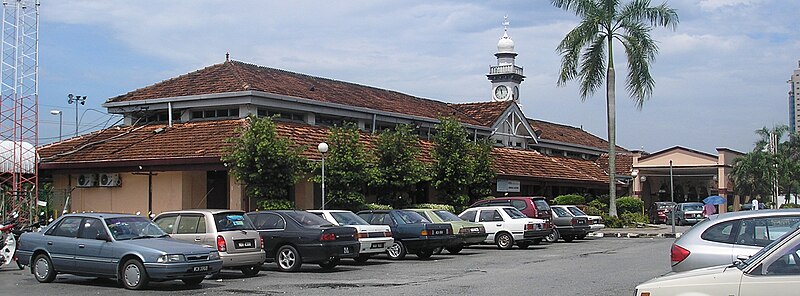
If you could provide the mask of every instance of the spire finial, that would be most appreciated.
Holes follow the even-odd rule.
[[[508,20],[508,16],[506,16],[508,15],[504,16],[504,20],[502,24],[504,27],[504,32],[507,32],[508,31],[508,27],[510,24]]]
[[[230,61],[229,60],[230,53],[228,52],[227,51],[225,56],[226,62]]]

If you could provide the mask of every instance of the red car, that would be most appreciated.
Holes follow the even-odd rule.
[[[651,221],[655,224],[667,223],[668,216],[676,204],[673,202],[665,201],[663,202],[654,202],[653,206],[651,207],[650,214]]]

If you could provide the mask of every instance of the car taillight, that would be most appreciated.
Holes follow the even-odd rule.
[[[333,233],[323,233],[320,238],[320,241],[332,241],[336,240],[336,235]]]
[[[369,236],[369,234],[367,233],[357,233],[356,236],[356,238],[360,240],[361,239],[370,237]]]
[[[391,231],[386,231],[388,232],[384,232],[384,236],[387,237],[391,237],[393,236]]]
[[[227,248],[226,246],[226,242],[223,236],[219,235],[218,234],[216,242],[217,244],[217,250],[220,252],[226,252]]]
[[[574,218],[572,219],[571,220],[571,224],[573,225],[577,225],[578,223],[578,219]]]
[[[469,233],[469,229],[465,227],[461,227],[463,228],[459,229],[459,234],[465,234]]]
[[[263,237],[260,237],[261,248],[263,251],[264,247],[264,241]]]
[[[530,223],[525,225],[525,230],[534,230],[534,224]]]
[[[693,214],[685,214],[684,216],[685,218],[689,218],[693,217]]]
[[[422,230],[420,234],[422,236],[428,236],[429,234],[428,230]]]
[[[690,254],[691,252],[682,247],[679,246],[675,244],[673,244],[671,248],[671,261],[673,266],[681,262],[687,258]]]

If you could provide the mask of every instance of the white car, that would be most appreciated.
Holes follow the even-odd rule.
[[[582,211],[581,209],[574,205],[552,205],[551,208],[556,207],[562,208],[569,212],[572,215],[576,217],[587,217],[590,225],[591,233],[605,228],[604,222],[601,216],[597,216],[589,215]],[[577,238],[582,239],[582,236]]]
[[[549,235],[552,230],[545,228],[547,221],[540,219],[529,218],[514,207],[506,206],[490,206],[488,207],[480,207],[470,208],[461,213],[459,217],[465,221],[476,222],[483,225],[488,236],[484,242],[496,244],[501,249],[508,249],[512,248],[514,244],[523,249],[532,244],[539,244],[545,236]]]
[[[394,241],[390,227],[387,225],[372,225],[365,221],[360,217],[352,212],[344,210],[308,210],[308,212],[313,213],[338,226],[350,226],[356,228],[358,238],[361,244],[359,252],[359,256],[354,259],[357,263],[362,263],[368,260],[370,256],[385,253],[387,249],[393,245]]]
[[[634,296],[682,295],[702,296],[721,295],[751,296],[756,295],[795,295],[800,288],[800,229],[795,229],[759,251],[748,259],[735,263],[668,274],[648,281],[637,286]]]

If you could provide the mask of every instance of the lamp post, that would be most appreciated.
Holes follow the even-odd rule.
[[[75,104],[75,137],[79,136],[78,135],[78,123],[79,125],[78,118],[78,103],[80,103],[80,105],[85,105],[85,101],[87,97],[88,96],[75,96],[72,94],[68,94],[68,104]]]
[[[318,145],[318,151],[322,154],[321,169],[322,182],[321,184],[322,200],[322,204],[321,209],[324,210],[325,208],[325,161],[325,155],[328,151],[328,144],[324,142],[323,142]]]
[[[673,162],[671,159],[669,162],[670,188],[670,195],[672,204],[674,204],[674,200],[673,173]],[[671,217],[671,221],[672,233],[675,234],[675,210],[674,208],[670,211]]]
[[[52,115],[58,115],[59,117],[59,143],[62,139],[62,123],[63,115],[61,110],[51,110],[50,113]]]

